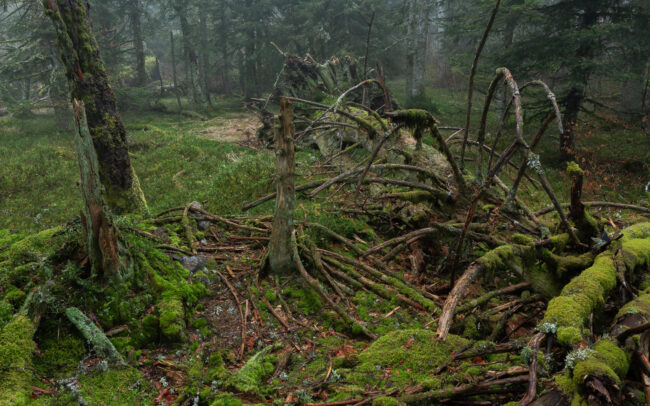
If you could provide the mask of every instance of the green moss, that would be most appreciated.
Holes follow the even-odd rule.
[[[58,247],[55,237],[61,233],[62,227],[57,227],[40,232],[29,236],[13,244],[4,255],[11,265],[16,265],[39,261],[53,254]]]
[[[575,345],[581,342],[583,338],[580,329],[576,327],[571,326],[567,327],[559,327],[557,330],[557,338],[559,343],[563,345],[568,346]]]
[[[26,296],[26,293],[12,285],[11,284],[6,291],[4,299],[10,303],[16,308],[19,308]]]
[[[650,237],[645,239],[631,239],[623,243],[623,257],[625,264],[628,269],[634,269],[638,266],[650,264]]]
[[[512,239],[514,243],[524,245],[528,245],[534,243],[535,240],[532,237],[517,233],[512,236]]]
[[[22,370],[18,368],[30,368],[32,364],[32,354],[35,348],[35,344],[32,339],[35,327],[31,320],[22,315],[17,315],[8,323],[4,327],[0,333],[0,378],[0,406],[16,406],[27,405],[31,402],[29,396],[31,392],[30,388],[31,372],[27,370]]]
[[[308,287],[303,287],[301,288],[293,286],[288,286],[282,292],[289,301],[296,303],[297,307],[301,309],[305,314],[310,315],[318,312],[323,306],[321,297],[312,289]]]
[[[584,318],[589,316],[591,310],[589,309],[580,308],[578,304],[574,301],[572,297],[564,296],[560,296],[552,299],[549,303],[544,318],[543,323],[553,324],[557,326],[581,326]]]
[[[595,376],[610,379],[618,385],[620,386],[621,380],[611,367],[601,360],[594,358],[589,358],[589,359],[579,362],[575,367],[573,371],[573,384],[580,387],[588,376]]]
[[[144,339],[144,343],[152,342],[158,340],[160,333],[160,322],[159,318],[154,315],[150,314],[143,318],[142,323],[142,335]]]
[[[650,237],[650,222],[644,222],[642,223],[638,223],[626,228],[623,233],[623,236],[620,241],[624,243],[634,239],[645,239]]]
[[[372,384],[382,387],[397,387],[401,388],[418,384],[433,378],[432,373],[437,367],[447,361],[453,352],[469,344],[468,340],[451,334],[445,343],[437,340],[434,332],[428,330],[414,329],[412,330],[399,330],[388,333],[380,338],[358,356],[359,363],[346,377],[349,382],[358,385]],[[385,376],[385,369],[389,369],[393,372],[389,378]]]
[[[609,366],[610,366],[619,377],[623,378],[627,375],[629,367],[629,358],[625,351],[618,347],[614,341],[607,339],[600,339],[593,347],[593,349],[596,353],[597,357],[601,359]]]
[[[559,252],[563,251],[566,247],[571,241],[569,234],[565,233],[561,234],[560,234],[550,237],[551,243],[554,248]]]
[[[83,359],[85,351],[83,340],[71,335],[64,330],[59,337],[56,330],[52,337],[38,337],[38,344],[40,355],[34,358],[34,368],[47,376],[51,376],[55,374],[65,374],[74,371],[78,364]],[[41,325],[41,330],[47,327]]]
[[[576,162],[568,162],[567,165],[567,175],[572,176],[570,177],[577,176],[582,176],[585,174]]]
[[[513,247],[508,245],[504,245],[496,248],[494,250],[490,251],[476,261],[480,263],[486,267],[488,272],[493,272],[499,270],[505,266],[507,261],[514,259],[514,254]]]
[[[277,361],[277,357],[270,353],[274,350],[274,346],[269,346],[260,351],[250,358],[238,372],[233,376],[231,384],[238,390],[242,392],[262,393],[265,386],[263,382],[265,378],[273,372]]]
[[[183,307],[182,301],[175,297],[163,297],[157,306],[160,317],[160,330],[163,337],[170,341],[183,341],[185,336],[184,333],[185,325]]]
[[[594,260],[592,253],[587,253],[577,256],[568,255],[568,256],[555,255],[549,249],[542,249],[540,253],[541,254],[541,258],[549,268],[550,270],[554,271],[559,278],[565,278],[583,270],[592,265]]]
[[[568,327],[583,328],[587,319],[592,312],[602,307],[606,295],[617,285],[617,273],[610,253],[606,252],[598,256],[592,266],[570,281],[563,289],[560,296],[550,300],[543,322],[553,324],[558,327]],[[568,339],[575,338],[575,331],[564,337]]]
[[[10,321],[12,317],[14,312],[14,308],[12,304],[11,304],[5,300],[0,300],[0,329],[2,329],[6,323]]]
[[[372,403],[373,406],[397,406],[401,404],[398,400],[392,397],[380,397],[373,400]]]
[[[81,393],[84,399],[93,405],[124,405],[147,404],[154,404],[154,391],[152,387],[136,368],[126,368],[124,369],[114,369],[98,374],[84,375],[79,378],[80,388]]]
[[[555,375],[554,380],[555,384],[564,394],[568,396],[572,396],[576,391],[576,386],[571,378],[568,374],[558,374],[560,375]]]
[[[580,393],[580,389],[584,383],[587,377],[593,376],[602,379],[610,380],[617,385],[621,384],[623,378],[627,375],[629,367],[629,358],[625,351],[618,347],[615,342],[608,339],[602,339],[595,344],[592,349],[585,353],[587,357],[576,363],[572,373],[572,379],[568,381],[568,376],[561,378],[556,378],[556,382],[561,389],[566,393],[572,392],[576,394]]]
[[[211,406],[243,406],[244,404],[240,399],[231,394],[219,394],[211,404]]]

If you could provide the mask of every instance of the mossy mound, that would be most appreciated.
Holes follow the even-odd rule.
[[[35,348],[35,344],[32,339],[35,329],[34,323],[23,315],[17,315],[8,323],[4,327],[0,333],[0,406],[18,406],[30,404],[29,389],[32,376],[30,371],[32,360],[32,354]]]
[[[469,344],[468,340],[451,334],[445,343],[438,341],[434,332],[422,329],[413,329],[411,330],[399,330],[388,333],[380,338],[358,356],[359,364],[346,376],[347,380],[356,385],[364,386],[366,384],[377,385],[381,387],[397,387],[402,388],[418,384],[422,384],[431,388],[439,387],[443,383],[432,374],[436,368],[449,360],[454,351],[461,349]]]
[[[574,368],[572,373],[573,384],[577,387],[583,385],[586,379],[590,377],[595,377],[609,380],[615,384],[620,385],[622,380],[627,374],[629,366],[629,357],[623,350],[618,347],[616,343],[607,339],[603,339],[594,344],[593,349],[590,356],[586,359],[577,363]]]

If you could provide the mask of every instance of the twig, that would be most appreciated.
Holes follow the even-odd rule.
[[[535,400],[537,393],[537,371],[538,363],[537,354],[539,347],[546,337],[546,333],[538,333],[530,340],[529,345],[532,349],[532,362],[529,371],[529,385],[528,390],[524,398],[520,401],[519,406],[527,406]]]
[[[593,202],[584,202],[585,206],[590,207],[609,207],[623,209],[631,210],[640,212],[650,214],[650,208],[646,207],[628,204],[612,202],[595,201]],[[555,210],[555,206],[551,206],[544,209],[535,212],[535,215],[539,216],[550,213]],[[567,208],[570,206],[567,202],[561,206]]]

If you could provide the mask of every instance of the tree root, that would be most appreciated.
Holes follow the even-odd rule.
[[[371,339],[375,339],[377,337],[365,327],[351,317],[348,312],[347,312],[335,303],[325,291],[319,282],[308,273],[303,264],[299,254],[295,231],[292,233],[293,259],[301,275],[308,285],[318,293],[325,301],[346,323],[346,325],[353,334],[361,334]]]

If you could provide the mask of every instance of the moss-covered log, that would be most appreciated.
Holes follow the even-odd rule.
[[[571,280],[562,290],[561,295],[550,301],[542,323],[557,331],[558,341],[564,345],[575,344],[583,340],[582,333],[591,314],[604,306],[605,299],[616,286],[618,272],[615,261],[615,257],[620,247],[624,263],[630,273],[639,267],[650,263],[650,223],[640,223],[623,231],[624,235],[622,239],[607,251],[597,256],[593,265]]]
[[[101,357],[114,364],[122,366],[126,364],[124,360],[112,343],[100,329],[86,316],[78,309],[74,307],[69,307],[65,312],[67,317],[70,321],[79,331],[91,346],[96,354]]]
[[[147,205],[137,177],[132,167],[128,151],[125,128],[117,108],[116,98],[110,85],[93,30],[89,14],[90,7],[87,0],[43,0],[46,15],[52,20],[57,36],[57,42],[70,86],[71,99],[83,101],[88,120],[88,124],[98,157],[101,182],[106,189],[106,201],[112,209],[119,212],[138,211],[147,212]]]

